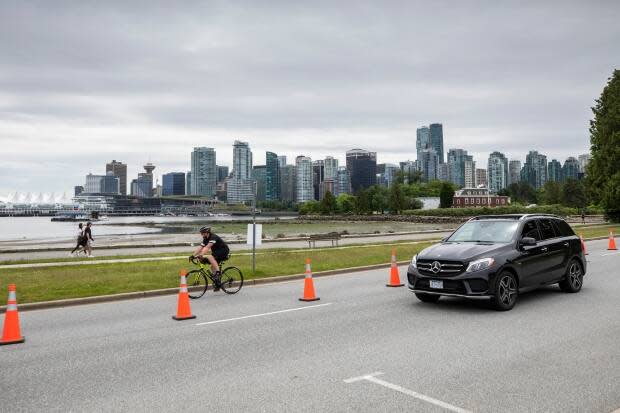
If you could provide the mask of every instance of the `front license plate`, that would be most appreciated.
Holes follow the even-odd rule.
[[[437,289],[443,289],[443,281],[435,280],[430,280],[430,288]]]

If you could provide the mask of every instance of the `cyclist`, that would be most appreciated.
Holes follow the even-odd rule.
[[[210,227],[206,226],[200,228],[200,233],[203,238],[202,242],[198,248],[190,258],[199,258],[203,263],[205,259],[210,263],[214,278],[219,283],[221,274],[219,266],[219,262],[225,260],[228,256],[230,251],[228,245],[217,235],[212,232]],[[220,290],[216,283],[214,291]]]

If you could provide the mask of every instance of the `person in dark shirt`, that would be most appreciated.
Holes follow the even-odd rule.
[[[92,243],[94,240],[92,236],[92,232],[91,228],[92,224],[91,222],[87,222],[86,227],[84,230],[84,237],[86,242],[85,247],[85,249],[89,258],[93,258],[92,252],[93,248],[92,247]]]
[[[198,248],[194,253],[192,257],[196,257],[202,259],[206,259],[211,264],[211,268],[215,277],[219,277],[220,273],[219,263],[228,257],[230,250],[226,243],[218,236],[211,232],[211,227],[202,227],[199,232],[203,238],[202,242]]]

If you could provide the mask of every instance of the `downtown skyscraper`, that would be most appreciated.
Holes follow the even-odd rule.
[[[496,151],[490,154],[488,159],[487,174],[488,187],[491,193],[495,194],[508,186],[509,172],[509,164],[508,160],[503,153]]]
[[[270,152],[266,152],[266,163],[265,186],[265,200],[270,201],[275,201],[281,199],[280,164],[280,160],[276,153]]]
[[[437,153],[438,159],[440,164],[444,163],[444,153],[443,132],[443,128],[442,124],[438,123],[433,123],[435,124],[430,124],[429,128],[430,136],[430,147]]]
[[[217,174],[216,157],[216,153],[213,148],[203,147],[195,147],[191,155],[191,195],[214,197],[216,192]]]
[[[233,145],[233,166],[232,177],[228,180],[227,189],[227,200],[231,203],[240,203],[252,201],[254,198],[254,181],[252,177],[252,169],[253,161],[251,149],[248,143],[236,140]]]

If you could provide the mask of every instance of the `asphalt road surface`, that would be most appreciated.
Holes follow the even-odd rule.
[[[196,320],[172,321],[177,302],[174,296],[20,313],[26,344],[0,347],[0,411],[133,411],[314,412],[318,411],[357,412],[435,411],[526,412],[610,412],[620,407],[620,254],[606,251],[606,241],[589,242],[589,267],[583,290],[577,294],[564,294],[555,286],[521,296],[514,310],[495,313],[481,303],[443,297],[438,304],[421,304],[406,288],[386,288],[387,269],[314,279],[320,301],[301,304],[302,281],[244,288],[234,297],[209,291],[202,299],[191,301]]]

